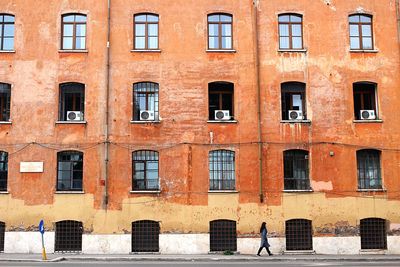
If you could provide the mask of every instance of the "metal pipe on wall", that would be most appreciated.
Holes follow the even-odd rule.
[[[110,30],[111,22],[111,0],[107,0],[107,50],[106,59],[107,63],[106,68],[106,108],[105,138],[105,159],[104,157],[105,164],[104,187],[104,198],[103,203],[106,210],[108,206],[108,197],[109,199],[108,191],[108,187],[109,165],[109,146],[110,142],[109,137],[109,106],[110,84],[110,36],[111,28]]]

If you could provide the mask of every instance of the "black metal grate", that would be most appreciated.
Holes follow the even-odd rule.
[[[155,221],[145,220],[138,221],[132,222],[132,238],[131,242],[132,248],[132,252],[159,252],[159,240],[160,228],[159,223]]]
[[[378,218],[368,218],[360,220],[361,249],[387,249],[387,245],[386,224],[386,220]]]
[[[5,232],[5,224],[4,222],[0,222],[0,252],[4,252],[4,248]]]
[[[82,222],[75,221],[69,220],[64,221],[56,222],[55,239],[55,252],[78,252],[82,250],[82,239],[83,227]]]
[[[209,152],[209,166],[210,186],[210,190],[235,190],[235,152],[227,150],[216,150]]]
[[[313,250],[312,239],[312,224],[310,220],[302,219],[295,219],[286,221],[285,231],[286,233],[286,250]]]
[[[236,225],[236,221],[226,220],[215,220],[210,222],[210,251],[237,251],[237,242]]]
[[[306,190],[310,189],[309,173],[308,160],[308,151],[298,150],[291,150],[287,151],[284,151],[284,190]]]

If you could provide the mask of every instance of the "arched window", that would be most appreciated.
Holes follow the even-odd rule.
[[[77,252],[82,251],[82,242],[83,226],[82,222],[70,220],[66,220],[62,221],[56,222],[55,227],[55,252]]]
[[[234,120],[234,84],[229,82],[213,82],[208,84],[209,108],[209,120]]]
[[[379,150],[367,149],[357,151],[357,171],[358,185],[358,189],[382,189],[381,169],[380,164],[380,156],[381,152]]]
[[[64,151],[57,153],[58,166],[57,164],[57,191],[83,191],[83,153],[78,151]]]
[[[155,50],[159,49],[159,16],[156,14],[134,14],[134,50]]]
[[[4,222],[0,222],[0,252],[4,252],[5,234],[5,224]]]
[[[310,190],[309,171],[308,151],[300,150],[289,150],[284,152],[284,190]]]
[[[312,221],[305,219],[293,219],[285,222],[286,247],[286,250],[313,250],[312,237]]]
[[[62,16],[62,42],[61,46],[63,50],[86,50],[86,15],[82,14],[66,14]]]
[[[159,222],[148,220],[141,220],[139,221],[132,222],[132,231],[131,240],[132,252],[159,252],[159,241],[160,227]]]
[[[237,251],[237,238],[236,225],[236,221],[231,220],[227,220],[221,219],[223,220],[218,220],[210,221],[210,251],[233,251],[231,252]]]
[[[350,44],[350,49],[355,50],[373,50],[373,36],[372,19],[372,15],[360,14],[349,15],[349,22]]]
[[[68,121],[73,122],[80,121],[84,121],[84,114],[85,92],[85,85],[80,83],[65,83],[60,85],[59,110],[59,121]]]
[[[15,28],[14,30],[15,24],[15,18],[13,15],[5,14],[0,14],[0,51],[10,51],[14,50],[14,34]]]
[[[133,84],[133,121],[159,121],[159,86],[157,83],[149,82],[141,82]]]
[[[159,159],[158,152],[155,151],[143,150],[133,152],[132,157],[133,157],[132,166],[133,173],[132,176],[132,191],[139,190],[159,190]]]
[[[291,121],[300,120],[307,120],[306,103],[306,91],[304,83],[296,82],[287,82],[281,84],[281,94],[282,116],[282,120],[293,120]]]
[[[0,151],[0,191],[7,191],[8,175],[8,153],[3,151]]]
[[[229,50],[233,49],[232,40],[232,15],[228,14],[218,13],[208,15],[208,49],[213,50]]]
[[[209,166],[210,186],[210,190],[235,190],[235,152],[227,150],[215,150],[209,152]]]
[[[279,30],[279,48],[282,49],[294,50],[297,49],[303,49],[303,41],[302,16],[298,14],[282,14],[278,16]]]
[[[387,242],[386,223],[386,219],[376,218],[365,218],[360,221],[360,227],[361,245],[361,249],[387,249]]]
[[[6,83],[0,83],[0,121],[9,121],[10,119],[10,110],[11,92],[11,85]]]
[[[378,118],[377,99],[377,94],[376,92],[377,84],[372,82],[357,82],[353,84],[353,91],[355,120],[374,120]]]

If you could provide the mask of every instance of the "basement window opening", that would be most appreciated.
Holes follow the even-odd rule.
[[[294,219],[286,221],[285,226],[286,246],[286,250],[290,251],[309,250],[313,250],[312,239],[312,224],[310,220],[302,219]]]
[[[237,251],[237,240],[236,225],[236,221],[229,220],[225,220],[215,220],[210,222],[210,251],[230,251],[232,252]]]
[[[160,226],[158,222],[149,220],[142,220],[138,221],[132,222],[132,231],[131,240],[132,252],[159,252],[159,242]]]
[[[386,224],[386,220],[379,218],[368,218],[360,220],[361,249],[387,249],[387,241]]]
[[[82,222],[70,220],[56,222],[55,235],[55,252],[78,252],[82,251],[82,240],[83,226]]]
[[[4,222],[0,222],[0,252],[4,252],[5,234],[5,224]]]

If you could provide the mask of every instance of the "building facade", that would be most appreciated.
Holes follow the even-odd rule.
[[[123,253],[157,252],[166,253],[202,253],[225,251],[255,253],[259,245],[259,227],[263,221],[267,222],[273,253],[297,251],[340,254],[375,253],[400,253],[400,127],[396,120],[400,96],[399,3],[395,0],[319,0],[256,1],[240,0],[164,1],[160,0],[56,1],[41,3],[31,0],[7,0],[0,3],[0,250],[5,252],[36,253],[41,251],[39,220],[44,219],[46,249],[50,252]]]

